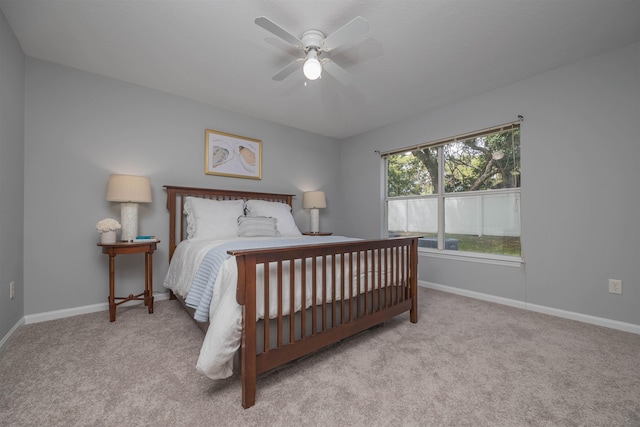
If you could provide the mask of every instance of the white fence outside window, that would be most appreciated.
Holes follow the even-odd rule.
[[[476,192],[472,195],[452,194],[445,196],[445,229],[447,234],[456,234],[520,237],[520,197],[519,189],[514,192],[501,192],[492,194]],[[438,228],[437,213],[437,197],[432,195],[427,197],[418,197],[389,199],[387,208],[388,228],[389,233],[399,232],[420,233],[437,233]]]

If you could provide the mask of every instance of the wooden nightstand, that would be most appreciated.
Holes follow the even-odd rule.
[[[148,314],[153,314],[153,294],[152,277],[153,273],[152,266],[152,254],[156,250],[159,239],[147,242],[141,242],[104,244],[98,243],[97,245],[102,247],[102,253],[109,255],[109,298],[108,296],[109,307],[110,323],[116,321],[116,306],[129,301],[136,300],[140,300],[144,301],[144,305],[148,307]],[[128,297],[115,297],[114,286],[115,256],[118,255],[136,254],[139,253],[145,253],[145,291],[137,295],[130,294]]]
[[[333,234],[332,232],[317,232],[305,231],[307,232],[302,232],[303,235],[310,236],[329,236]]]

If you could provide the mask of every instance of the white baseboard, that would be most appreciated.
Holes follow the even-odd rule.
[[[11,336],[18,328],[24,324],[24,317],[23,317],[14,325],[8,333],[4,336],[0,342],[0,352],[1,352],[5,344]]]
[[[29,324],[52,320],[90,313],[108,310],[108,302],[96,304],[85,306],[34,314],[24,316],[24,323]],[[154,293],[154,301],[165,300],[169,298],[169,292],[165,292],[163,293]],[[142,300],[137,303],[142,305]]]
[[[550,315],[619,330],[636,334],[640,334],[640,325],[633,324],[552,308],[501,297],[424,281],[418,281],[418,285],[424,287],[468,297]],[[95,312],[108,310],[108,303],[101,303],[92,305],[28,315],[19,320],[0,342],[0,351],[13,333],[24,324],[30,324]],[[169,292],[154,294],[154,301],[165,300],[169,298]]]
[[[640,325],[633,324],[569,311],[533,304],[525,302],[462,289],[424,281],[418,281],[418,285],[424,287],[486,301],[514,307],[549,315],[610,328],[636,334],[640,334]]]
[[[25,316],[19,320],[9,332],[4,336],[0,342],[0,351],[13,333],[21,326],[27,324],[31,324],[73,316],[108,310],[108,303],[103,303],[86,306],[78,307],[28,315]],[[164,292],[162,293],[154,293],[154,301],[169,300],[169,292]],[[140,300],[139,304],[143,304]]]

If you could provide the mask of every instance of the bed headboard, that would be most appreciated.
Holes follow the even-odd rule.
[[[167,192],[167,207],[170,216],[169,221],[169,259],[171,260],[176,247],[180,242],[186,238],[186,220],[183,214],[185,199],[188,196],[217,200],[248,200],[253,199],[286,203],[292,206],[293,195],[289,194],[268,193],[215,189],[165,185]]]

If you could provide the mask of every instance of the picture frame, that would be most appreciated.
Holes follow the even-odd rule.
[[[205,174],[262,180],[262,141],[257,139],[250,138],[214,130],[207,129],[205,133]]]

